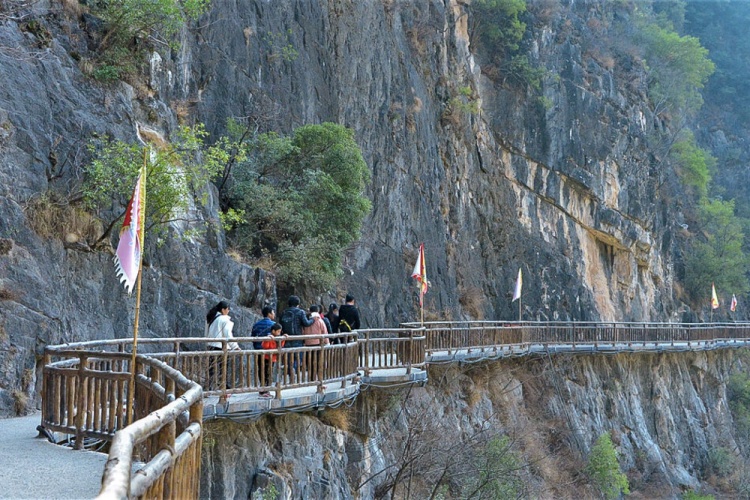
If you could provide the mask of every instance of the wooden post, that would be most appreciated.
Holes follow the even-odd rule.
[[[75,419],[76,432],[75,449],[78,450],[83,449],[84,429],[87,401],[86,400],[86,383],[85,366],[87,362],[87,353],[80,353],[79,360],[78,374],[76,388],[77,392],[76,397],[77,401]],[[70,419],[70,414],[68,418]]]
[[[137,351],[137,347],[139,324],[140,306],[142,271],[142,258],[141,258],[137,280],[136,303],[134,325],[133,341],[130,364],[130,371],[131,375],[129,383],[127,411],[127,424],[130,425],[133,421],[133,410],[135,394],[136,363]]]
[[[317,361],[315,369],[317,374],[318,384],[318,392],[323,394],[324,390],[324,386],[323,359],[324,354],[323,350],[324,348],[323,341],[322,337],[320,340],[319,349],[316,362]]]
[[[283,372],[287,371],[286,363],[291,361],[288,356],[285,361],[285,365],[283,371],[281,367],[282,355],[282,342],[277,338],[276,342],[277,356],[277,360],[275,369],[276,383],[275,382],[276,388],[276,399],[281,400],[281,391],[282,381],[285,377]],[[273,366],[271,371],[273,376],[274,371]],[[273,362],[270,359],[269,362]]]
[[[226,402],[227,398],[226,392],[227,390],[227,363],[228,343],[226,339],[223,339],[222,342],[223,349],[222,356],[222,378],[221,376],[222,392],[220,398],[220,402]]]
[[[409,328],[409,338],[408,345],[409,345],[407,365],[406,370],[406,374],[411,374],[412,364],[412,360],[414,349],[414,330]]]

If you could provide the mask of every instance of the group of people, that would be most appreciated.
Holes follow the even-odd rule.
[[[355,304],[355,298],[350,294],[346,294],[345,303],[339,307],[335,302],[329,305],[327,313],[322,314],[322,306],[312,304],[307,312],[300,307],[300,298],[295,295],[290,296],[287,302],[288,306],[282,313],[277,323],[276,313],[272,307],[266,305],[261,312],[263,317],[252,326],[251,336],[259,339],[253,342],[253,349],[273,350],[279,348],[276,337],[282,336],[281,346],[294,347],[328,345],[330,340],[326,337],[315,337],[296,340],[286,340],[290,337],[305,335],[320,335],[349,332],[359,329],[361,325],[359,312]],[[219,339],[228,340],[234,338],[232,330],[234,325],[229,315],[230,307],[226,301],[221,301],[209,310],[206,317],[206,336],[210,339],[207,343],[208,350],[224,350],[223,344]],[[270,385],[274,368],[278,362],[278,353],[265,353],[262,385]],[[303,353],[294,353],[293,361],[286,366],[290,378],[296,374],[303,361]],[[316,366],[319,361],[320,351],[309,352],[310,358],[309,366]],[[241,346],[235,341],[227,341],[227,350],[239,350]],[[333,343],[345,342],[343,337],[335,337]],[[260,397],[273,397],[267,392],[261,392]],[[209,370],[209,377],[213,378],[213,370]]]

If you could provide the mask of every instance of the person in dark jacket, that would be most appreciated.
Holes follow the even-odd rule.
[[[323,312],[325,309],[322,305],[318,305],[318,311],[320,311],[320,315],[326,326],[327,332],[329,334],[333,333],[333,328],[331,323],[327,315],[324,315]]]
[[[288,300],[288,308],[284,310],[279,321],[282,325],[283,333],[292,336],[297,336],[302,335],[302,328],[311,326],[315,321],[307,317],[306,311],[299,307],[300,301],[299,296],[291,295]],[[299,347],[303,345],[303,340],[291,340],[287,342],[287,347]]]
[[[300,303],[299,297],[295,295],[291,295],[288,300],[288,308],[284,310],[278,322],[282,325],[283,333],[289,336],[290,339],[302,335],[302,328],[311,326],[314,322],[314,319],[308,318],[305,311],[299,307]],[[291,384],[294,378],[300,379],[301,375],[300,371],[303,371],[304,353],[300,352],[295,352],[292,356],[293,362],[287,365],[287,370]],[[288,340],[286,346],[290,348],[296,348],[303,347],[305,341],[301,340]]]
[[[262,310],[263,318],[255,323],[252,328],[251,333],[251,337],[266,337],[270,334],[271,328],[275,322],[275,312],[271,306],[265,306]],[[254,349],[261,349],[262,340],[253,343]]]
[[[342,304],[339,309],[339,331],[342,332],[356,330],[360,328],[360,315],[355,303],[355,299],[351,294],[347,294],[345,300],[345,304]]]
[[[325,317],[329,322],[331,326],[331,333],[339,333],[339,317],[338,313],[339,309],[338,305],[335,303],[331,303],[328,308],[328,312],[326,313]],[[336,344],[343,343],[343,339],[339,338],[335,338],[332,343]]]

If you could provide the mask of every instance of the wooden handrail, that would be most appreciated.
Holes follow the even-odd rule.
[[[203,395],[224,395],[243,392],[273,391],[278,399],[283,389],[310,386],[321,388],[330,383],[355,383],[360,370],[368,376],[375,370],[424,368],[436,353],[463,353],[486,358],[516,348],[529,352],[531,345],[562,347],[570,351],[593,346],[595,350],[615,346],[712,348],[720,341],[742,341],[743,345],[750,343],[750,323],[693,324],[606,322],[541,322],[455,321],[405,325],[392,329],[368,329],[343,334],[300,336],[293,340],[330,340],[332,344],[290,348],[282,347],[278,337],[276,349],[229,351],[226,340],[210,339],[224,343],[222,351],[205,350],[205,337],[187,338],[140,339],[136,366],[131,367],[130,339],[82,342],[46,347],[42,391],[42,425],[48,429],[74,435],[77,449],[83,446],[84,438],[113,440],[99,498],[148,497],[198,497]],[[136,421],[127,428],[125,411],[131,370],[135,370]],[[279,368],[273,380],[265,380],[266,366],[275,354]],[[147,462],[136,477],[130,477],[133,460]],[[241,344],[259,341],[254,336],[231,339]],[[174,477],[191,478],[187,481],[173,481]]]
[[[200,466],[200,446],[202,422],[202,387],[159,360],[140,355],[136,357],[136,367],[131,367],[131,356],[121,351],[72,350],[51,348],[46,350],[43,383],[42,425],[48,429],[74,435],[76,448],[82,448],[85,438],[111,440],[110,454],[103,476],[100,498],[124,498],[146,496],[150,498],[171,498],[172,471],[189,469],[188,477],[198,477]],[[131,368],[136,370],[135,401],[136,421],[126,427],[126,412]],[[196,481],[180,482],[178,489],[188,497],[198,497],[200,484]],[[167,458],[168,465],[156,476],[143,472],[155,469],[151,462],[155,460],[162,462]],[[134,475],[130,474],[133,459],[147,464]]]
[[[199,494],[199,478],[202,425],[202,389],[198,384],[190,381],[177,371],[162,362],[139,355],[137,361],[163,372],[167,385],[167,391],[175,386],[180,388],[182,394],[166,405],[152,412],[116,433],[110,448],[109,458],[105,466],[99,499],[144,497],[153,498],[197,498]],[[150,455],[146,464],[135,473],[131,473],[136,447],[150,439],[156,440],[145,449],[154,450]],[[188,421],[188,426],[178,431],[180,421]],[[188,475],[175,473],[187,469]]]

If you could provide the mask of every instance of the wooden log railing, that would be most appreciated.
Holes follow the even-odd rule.
[[[75,448],[83,448],[85,437],[112,441],[99,498],[177,498],[198,497],[203,403],[201,387],[161,361],[140,354],[135,361],[134,423],[127,425],[126,415],[132,359],[129,353],[104,350],[122,346],[122,341],[99,341],[83,345],[48,347],[45,352],[43,384],[42,424],[45,428],[75,436]],[[131,472],[133,461],[143,464],[136,473]]]
[[[293,340],[330,338],[331,345],[282,347],[278,338],[275,350],[229,350],[225,340],[221,350],[206,350],[206,338],[140,339],[136,366],[131,368],[131,339],[86,342],[46,348],[42,392],[42,424],[45,428],[75,436],[75,448],[83,448],[85,438],[111,440],[110,457],[103,477],[102,498],[142,497],[167,498],[198,497],[203,394],[225,396],[241,392],[272,391],[278,399],[283,389],[315,386],[320,392],[325,384],[355,384],[360,370],[369,376],[375,370],[423,368],[438,355],[462,352],[480,357],[531,352],[532,345],[546,352],[554,345],[557,353],[606,349],[608,353],[629,347],[679,350],[750,345],[750,323],[693,324],[577,322],[452,322],[405,324],[396,329],[377,329],[323,336],[301,336]],[[131,369],[135,369],[134,422],[127,426],[126,415]],[[274,354],[278,360],[269,380],[264,374]],[[259,338],[233,338],[241,344],[257,342]],[[133,461],[145,463],[136,474],[131,474]]]
[[[424,329],[400,328],[402,329],[377,329],[359,330],[359,368],[367,377],[374,370],[405,368],[408,375],[414,367],[421,368],[425,366],[425,340]]]

